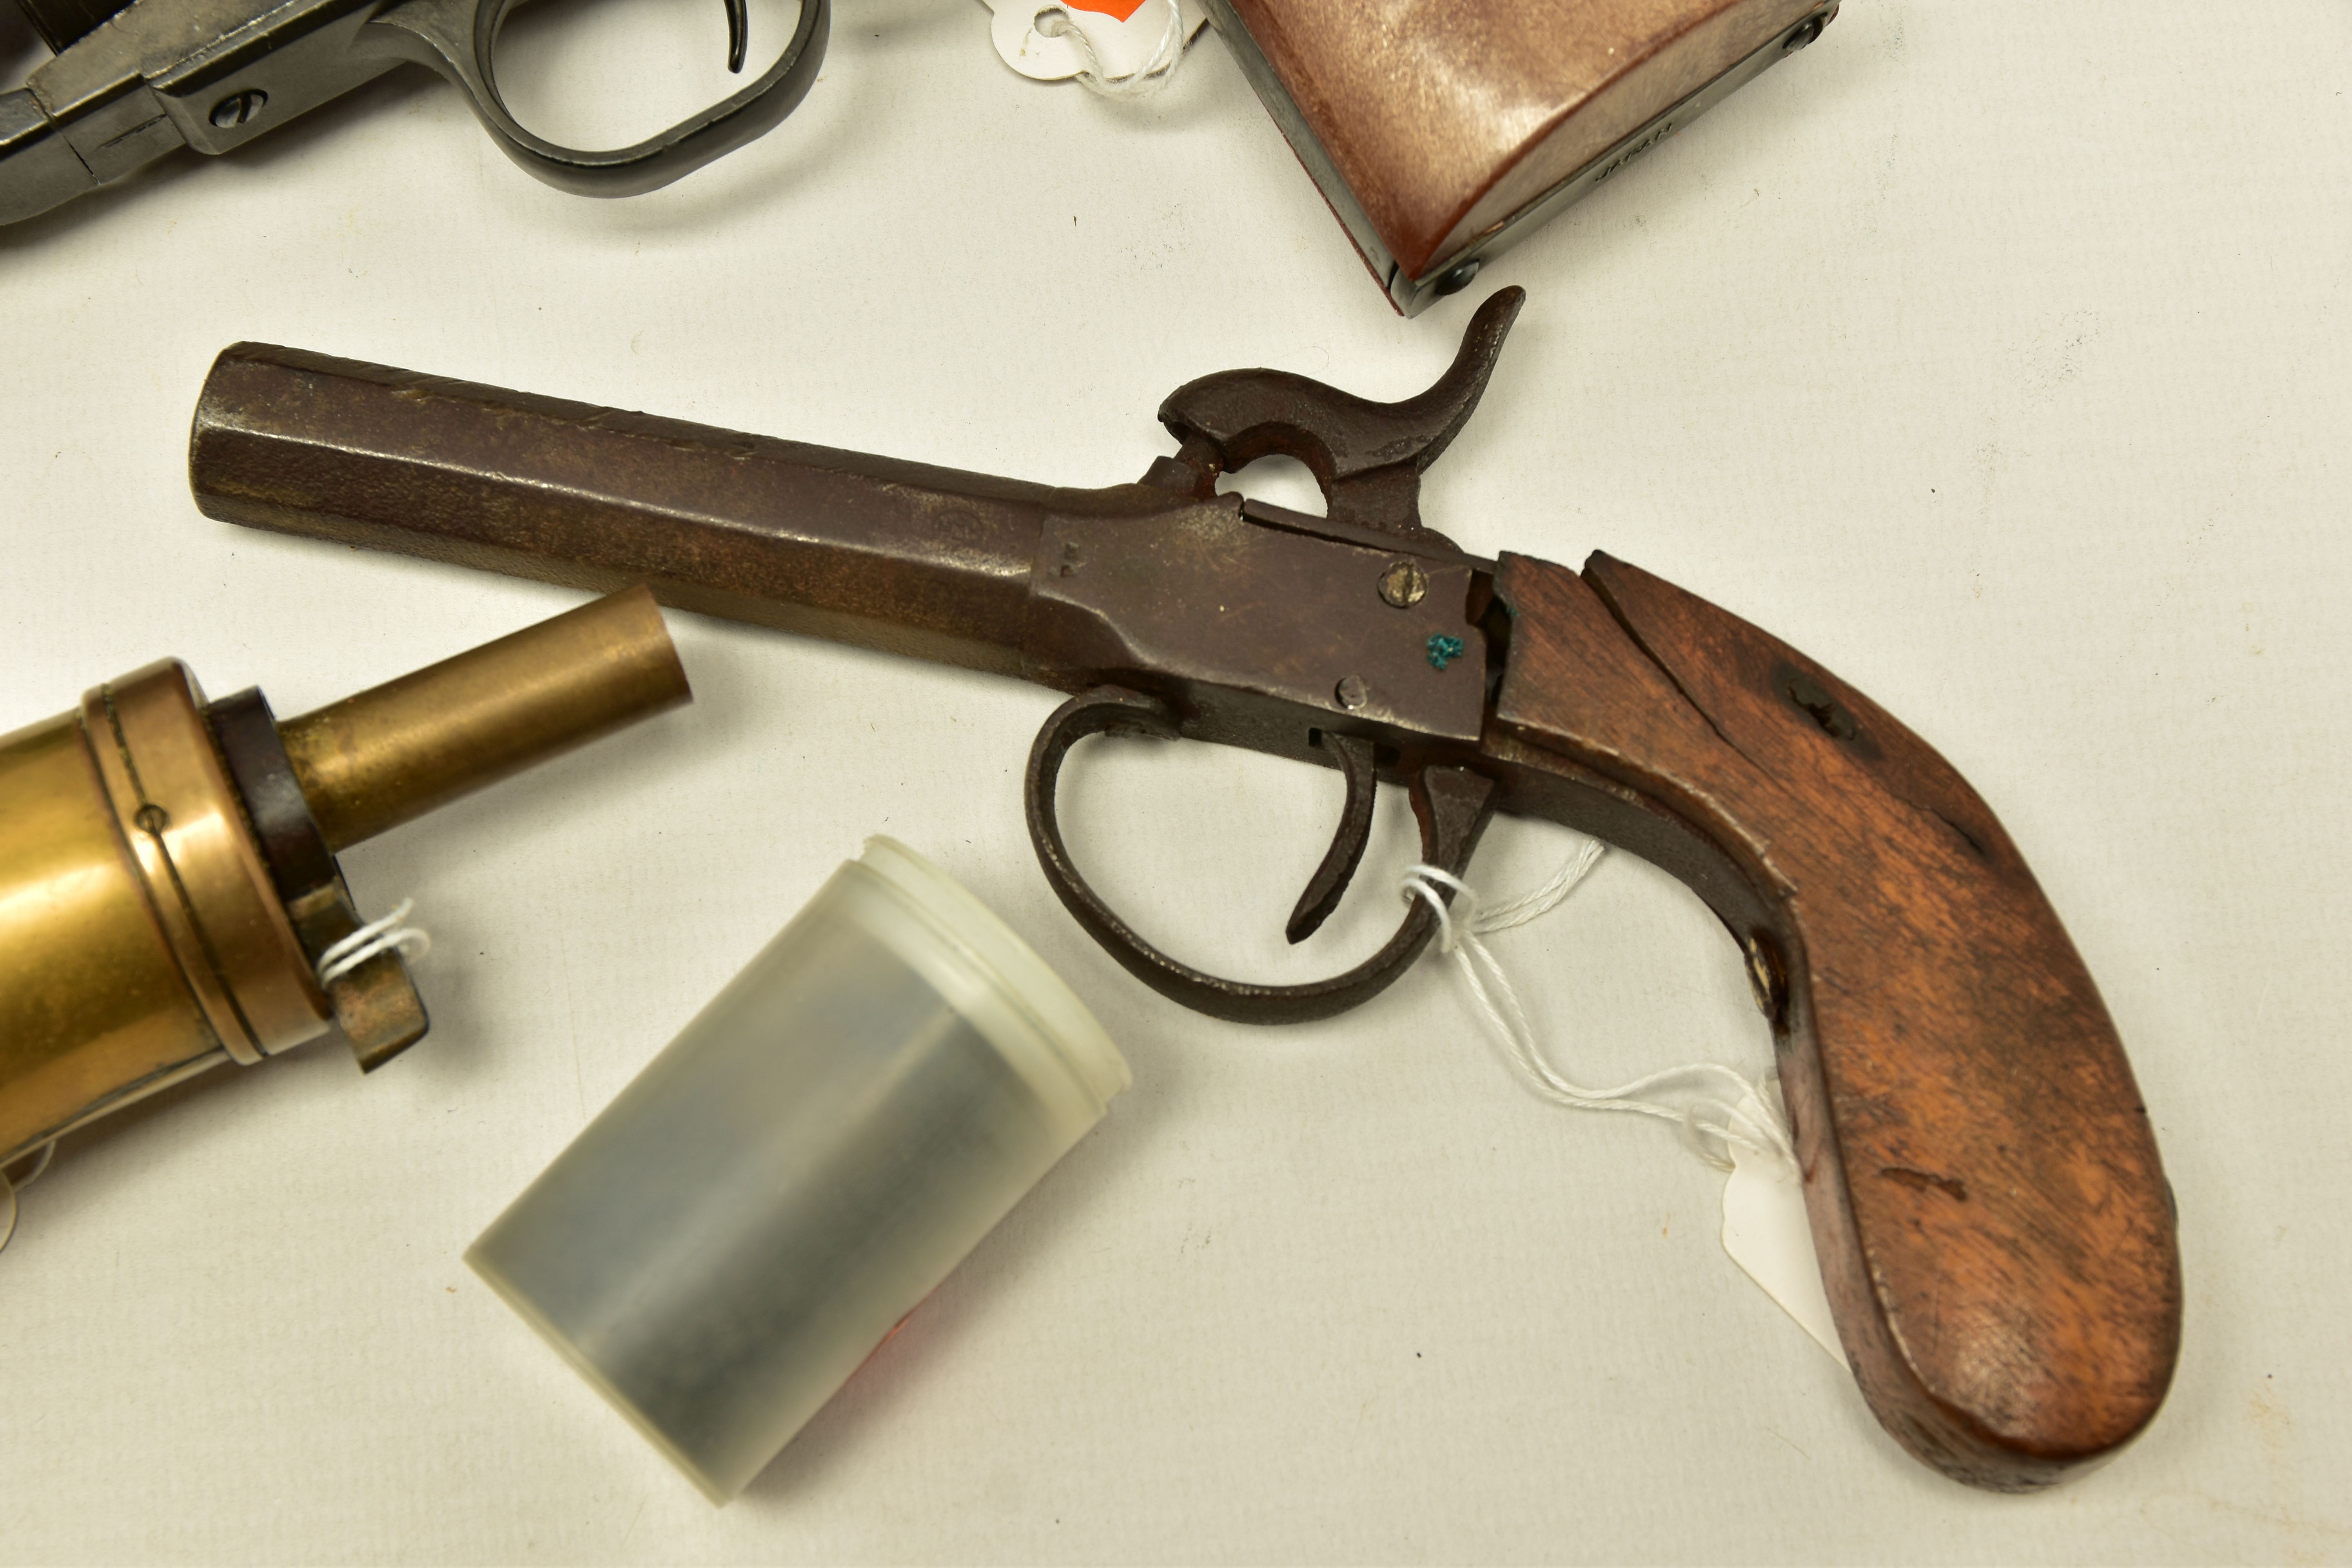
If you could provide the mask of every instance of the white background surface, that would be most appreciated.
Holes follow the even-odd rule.
[[[1969,1492],[1906,1458],[1834,1368],[1720,1254],[1718,1179],[1652,1124],[1548,1110],[1514,1087],[1433,963],[1345,1020],[1270,1033],[1192,1017],[1129,982],[1054,902],[1020,828],[1019,769],[1051,693],[677,615],[697,705],[347,856],[363,906],[418,900],[433,1037],[364,1082],[337,1044],[213,1079],[67,1142],[0,1268],[0,1556],[12,1561],[2345,1561],[2352,1558],[2346,1050],[2347,429],[2352,427],[2352,16],[2341,5],[2061,6],[1855,0],[1828,33],[1417,321],[1394,319],[1213,36],[1156,104],[1121,107],[1006,71],[971,0],[842,0],[824,78],[778,132],[671,189],[620,204],[562,196],[508,165],[438,80],[403,71],[228,159],[187,158],[0,237],[0,721],[29,722],[157,655],[296,713],[577,603],[558,590],[235,530],[194,510],[184,432],[211,355],[247,337],[820,442],[1076,486],[1131,479],[1171,444],[1150,416],[1169,389],[1206,371],[1263,363],[1389,398],[1425,385],[1490,283],[1531,292],[1484,407],[1428,481],[1424,515],[1467,547],[1574,561],[1602,546],[1792,640],[1906,720],[1980,788],[2040,873],[2119,1020],[2179,1194],[2189,1308],[2178,1383],[2147,1436],[2104,1470],[2032,1500]],[[879,829],[929,851],[1030,939],[1094,1006],[1135,1066],[1136,1088],[736,1505],[714,1512],[465,1271],[462,1247],[861,841]],[[1303,978],[1375,945],[1409,845],[1395,803],[1350,910],[1303,954],[1279,952],[1278,925],[1337,814],[1337,777],[1211,750],[1099,745],[1073,766],[1074,846],[1147,931],[1209,965]],[[1663,874],[1620,855],[1546,924],[1502,940],[1559,1058],[1592,1081],[1704,1054],[1758,1069],[1769,1049],[1720,928]],[[718,80],[719,5],[602,4],[516,24],[549,76],[525,118],[590,140],[668,120]],[[1477,863],[1505,890],[1540,879],[1564,836],[1503,825]]]

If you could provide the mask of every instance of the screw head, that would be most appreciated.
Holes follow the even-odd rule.
[[[209,112],[210,124],[218,129],[228,129],[247,123],[257,118],[268,100],[267,92],[257,87],[231,94],[216,102]]]
[[[1475,279],[1483,266],[1482,259],[1475,258],[1458,264],[1442,276],[1433,286],[1433,293],[1440,297],[1449,296],[1465,289]]]
[[[1370,693],[1367,684],[1358,676],[1350,675],[1341,679],[1335,688],[1335,698],[1341,707],[1351,711],[1362,710],[1369,702]]]
[[[1428,577],[1418,563],[1409,559],[1401,559],[1391,563],[1384,571],[1379,582],[1379,591],[1381,598],[1392,607],[1408,608],[1417,604],[1424,597],[1428,588]]]

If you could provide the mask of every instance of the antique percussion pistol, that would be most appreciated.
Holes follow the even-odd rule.
[[[1364,848],[1377,780],[1408,789],[1426,860],[1459,874],[1495,811],[1544,817],[1599,836],[1674,872],[1714,909],[1738,946],[1773,1036],[1818,1255],[1848,1359],[1881,1423],[1922,1460],[1968,1483],[2014,1490],[2043,1486],[2116,1450],[2155,1415],[2177,1359],[2181,1292],[2171,1198],[2124,1050],[2086,969],[2008,834],[1953,767],[1883,709],[1797,650],[1660,578],[1599,552],[1579,572],[1518,554],[1478,560],[1419,521],[1420,477],[1473,412],[1521,298],[1513,289],[1483,304],[1450,371],[1419,397],[1377,405],[1298,376],[1260,370],[1211,375],[1177,390],[1160,411],[1181,447],[1133,484],[1071,490],[795,444],[249,343],[226,350],[205,383],[192,431],[192,486],[205,512],[243,523],[598,589],[643,581],[667,605],[1025,679],[1073,694],[1039,733],[1026,766],[1027,819],[1045,873],[1074,916],[1139,978],[1190,1007],[1248,1023],[1319,1018],[1367,1001],[1397,976],[1432,936],[1434,915],[1418,901],[1375,957],[1317,984],[1251,984],[1203,973],[1151,947],[1087,885],[1055,826],[1055,783],[1075,741],[1108,731],[1215,741],[1339,768],[1348,786],[1340,830],[1289,922],[1297,941],[1332,909]],[[1219,475],[1272,453],[1298,458],[1318,476],[1328,515],[1310,517],[1216,490]]]
[[[55,57],[34,70],[23,89],[0,94],[0,225],[38,215],[184,146],[220,154],[404,63],[424,64],[457,85],[499,147],[535,177],[578,194],[619,197],[656,188],[761,135],[787,116],[812,86],[825,50],[831,0],[803,0],[795,31],[776,61],[755,80],[687,120],[630,147],[598,152],[562,146],[527,131],[509,110],[496,83],[498,37],[516,0],[16,0]],[[748,0],[727,0],[730,70],[742,70],[748,44]]]

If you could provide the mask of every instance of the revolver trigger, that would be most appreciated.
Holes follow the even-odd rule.
[[[1324,732],[1317,736],[1317,743],[1334,755],[1346,780],[1347,794],[1341,819],[1330,847],[1302,894],[1285,929],[1286,940],[1295,946],[1317,931],[1338,906],[1365,851],[1370,837],[1376,788],[1373,743],[1369,740]]]
[[[749,21],[748,0],[724,0],[727,14],[729,31],[728,69],[739,75],[743,69],[747,55]]]

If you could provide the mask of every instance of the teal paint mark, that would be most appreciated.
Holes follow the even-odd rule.
[[[1427,658],[1433,668],[1444,672],[1452,659],[1461,657],[1466,651],[1462,638],[1444,634],[1436,634],[1430,637],[1426,645]]]

